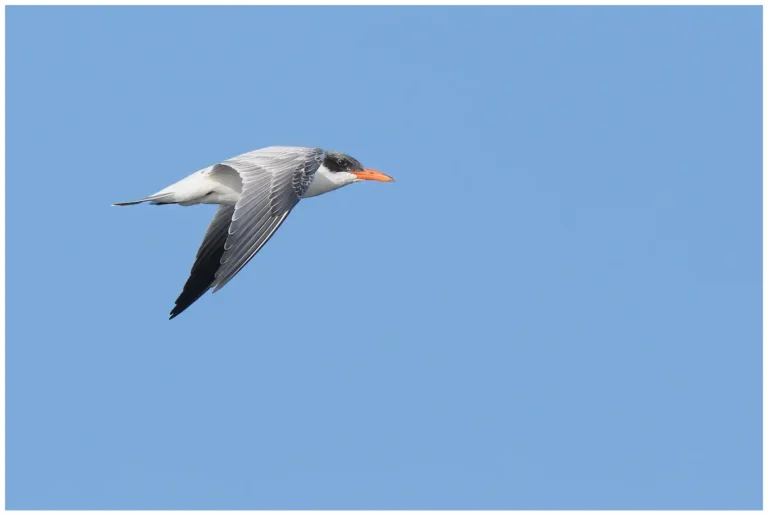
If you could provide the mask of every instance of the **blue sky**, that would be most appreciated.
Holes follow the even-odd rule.
[[[754,509],[761,507],[761,8],[285,8],[10,8],[7,14],[7,505],[8,509]],[[207,295],[173,322],[166,317],[183,285],[214,207],[113,207],[109,204],[149,194],[207,165],[267,145],[305,145],[340,150],[397,178],[397,183],[358,184],[301,203],[261,253],[222,292]]]

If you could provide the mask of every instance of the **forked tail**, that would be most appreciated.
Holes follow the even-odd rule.
[[[171,204],[175,201],[172,200],[175,194],[168,192],[170,193],[165,193],[152,195],[138,200],[126,202],[122,202],[114,203],[113,206],[128,206],[148,202],[154,205]]]

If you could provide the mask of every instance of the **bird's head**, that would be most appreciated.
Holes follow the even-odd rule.
[[[345,184],[366,180],[386,182],[393,182],[394,178],[375,170],[365,168],[359,161],[352,157],[343,153],[334,151],[328,151],[323,162],[323,167],[335,176],[336,179]]]

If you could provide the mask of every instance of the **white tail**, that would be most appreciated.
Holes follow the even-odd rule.
[[[170,192],[160,193],[149,196],[145,198],[133,201],[125,202],[114,203],[113,206],[127,206],[134,205],[146,202],[156,205],[163,204],[169,204],[174,202],[173,200],[174,194]]]

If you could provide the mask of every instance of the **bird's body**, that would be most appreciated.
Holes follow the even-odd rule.
[[[187,282],[171,314],[171,319],[187,308],[209,289],[220,290],[262,248],[301,199],[322,194],[361,180],[394,181],[390,177],[376,171],[363,168],[359,162],[344,154],[317,148],[299,147],[268,147],[240,155],[196,172],[148,197],[115,205],[124,206],[148,202],[152,204],[177,204],[185,206],[197,204],[218,204],[219,208],[206,233]]]

